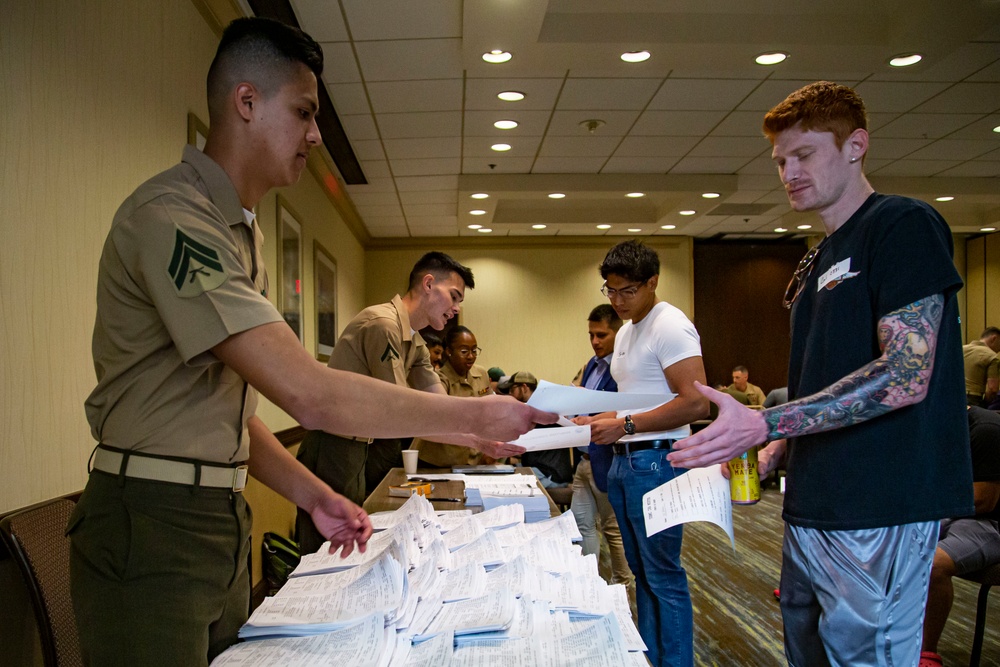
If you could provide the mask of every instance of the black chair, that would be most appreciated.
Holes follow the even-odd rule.
[[[984,636],[987,610],[988,596],[991,587],[1000,584],[1000,564],[995,564],[981,570],[960,576],[961,578],[981,584],[978,598],[975,631],[972,650],[970,657],[970,667],[978,667],[981,655]]]
[[[44,666],[49,667],[70,667],[83,665],[76,624],[70,596],[69,567],[70,545],[65,533],[68,520],[75,506],[75,502],[65,499],[54,499],[13,512],[0,519],[0,537],[24,577],[40,635]]]

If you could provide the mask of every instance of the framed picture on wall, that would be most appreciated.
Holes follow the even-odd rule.
[[[187,127],[187,143],[197,148],[198,150],[203,151],[207,140],[208,128],[193,112],[188,112]]]
[[[278,275],[279,279],[278,292],[278,310],[299,339],[303,341],[302,260],[302,226],[298,217],[283,198],[279,196],[277,200]]]
[[[316,352],[317,359],[324,362],[328,361],[336,342],[337,326],[336,318],[337,298],[337,270],[336,261],[322,246],[319,242],[314,241],[314,268],[315,290],[316,338],[317,343]]]

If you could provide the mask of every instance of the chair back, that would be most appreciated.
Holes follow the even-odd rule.
[[[65,533],[68,520],[75,506],[75,502],[65,499],[55,499],[8,514],[0,522],[0,536],[24,577],[40,634],[44,664],[48,667],[71,667],[83,665],[76,623],[71,601],[69,576],[70,542]]]
[[[960,578],[980,584],[980,589],[977,602],[977,609],[973,643],[969,663],[970,667],[978,667],[981,657],[985,631],[985,625],[988,607],[988,597],[991,586],[1000,585],[1000,563],[996,563],[981,570],[960,575]]]

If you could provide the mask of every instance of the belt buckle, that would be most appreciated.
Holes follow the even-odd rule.
[[[248,476],[248,465],[239,465],[234,470],[234,475],[232,489],[233,492],[241,492],[245,489]]]

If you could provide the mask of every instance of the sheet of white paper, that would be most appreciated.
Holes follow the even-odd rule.
[[[653,408],[666,402],[668,397],[662,395],[621,393],[590,390],[578,387],[561,385],[541,380],[527,403],[533,407],[560,415],[571,415],[588,414],[616,410],[644,410]]]
[[[719,466],[715,465],[704,468],[693,469],[643,495],[643,508],[647,537],[678,524],[696,521],[706,521],[717,525],[727,533],[735,552],[735,541],[733,529],[730,484],[723,476]]]
[[[517,445],[524,447],[528,452],[588,446],[590,441],[590,426],[580,426],[574,425],[570,427],[548,428],[536,428],[524,434],[512,442]]]

